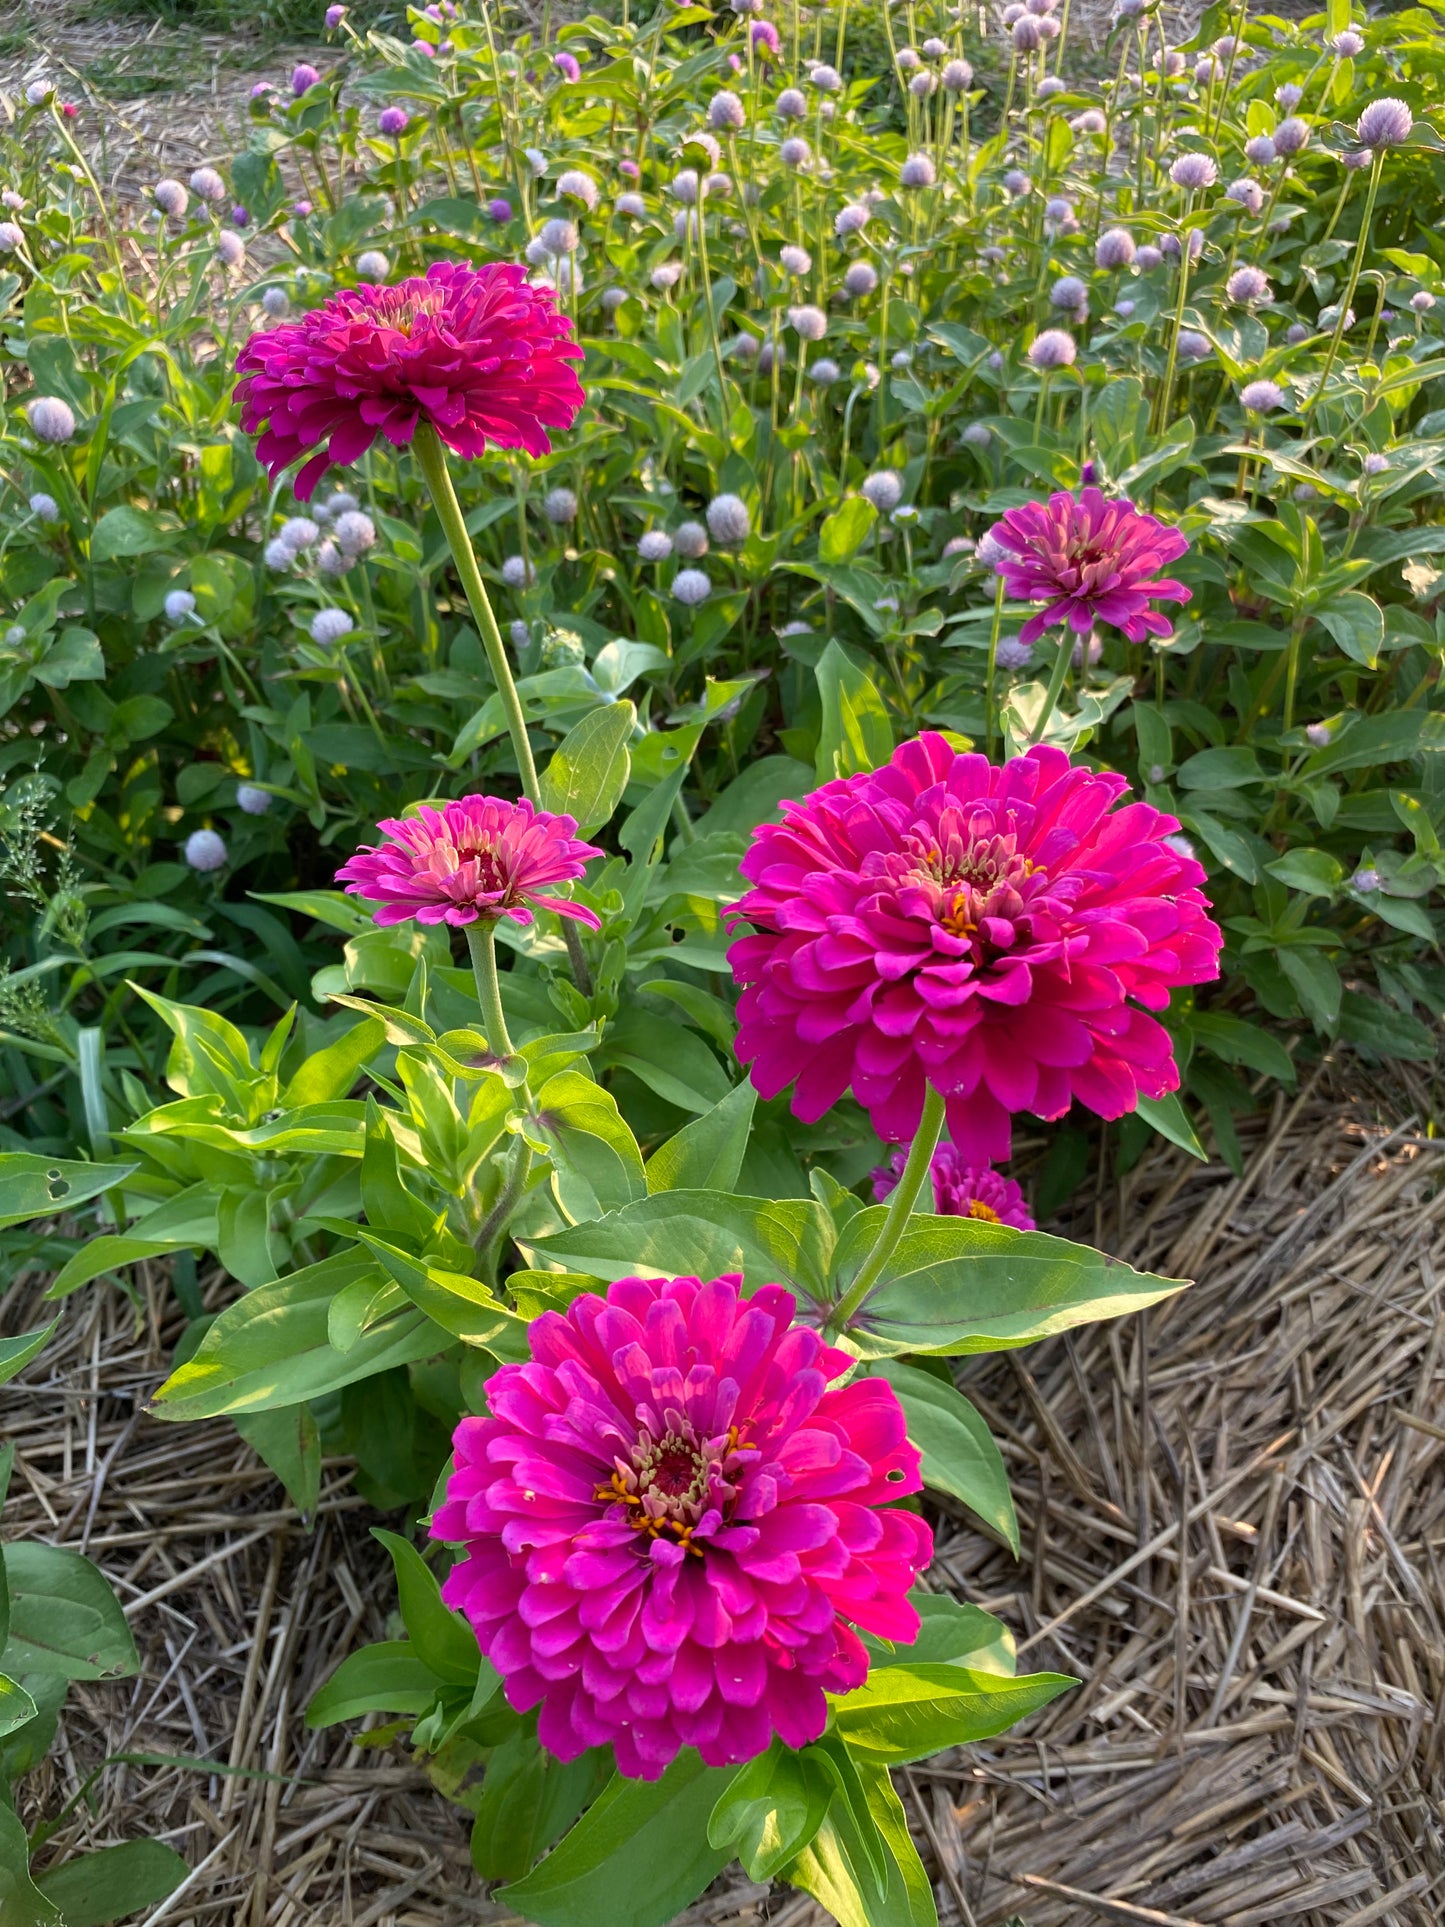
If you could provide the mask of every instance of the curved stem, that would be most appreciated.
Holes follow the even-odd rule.
[[[993,614],[988,649],[985,694],[985,737],[984,750],[986,757],[992,758],[996,720],[995,696],[997,665],[997,653],[1000,636],[1005,595],[1005,581],[1001,574],[997,579]]]
[[[844,1330],[880,1277],[900,1241],[925,1180],[930,1176],[932,1159],[940,1137],[945,1117],[945,1099],[931,1084],[927,1084],[920,1121],[901,1176],[889,1202],[884,1223],[873,1246],[847,1292],[833,1308],[823,1330],[838,1333]]]
[[[1036,745],[1042,740],[1057,703],[1072,655],[1073,643],[1072,632],[1065,627],[1047,689],[1043,708],[1029,736],[1029,747]]]
[[[463,516],[438,437],[428,422],[418,425],[413,445],[481,637],[502,704],[525,796],[535,805],[540,805],[540,790],[523,711],[500,632],[474,554]]]
[[[515,1141],[507,1173],[501,1191],[478,1231],[474,1241],[475,1248],[483,1257],[488,1276],[494,1281],[496,1276],[496,1254],[492,1248],[504,1230],[525,1188],[531,1165],[531,1152],[524,1138],[518,1136]]]

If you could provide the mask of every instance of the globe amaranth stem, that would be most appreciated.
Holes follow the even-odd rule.
[[[882,1274],[902,1236],[922,1187],[930,1175],[933,1155],[937,1147],[945,1117],[945,1098],[930,1084],[926,1086],[922,1114],[901,1177],[890,1198],[884,1223],[874,1244],[844,1297],[834,1306],[824,1327],[826,1332],[843,1332]]]
[[[418,425],[413,445],[481,637],[502,704],[525,796],[540,807],[540,788],[521,703],[506,654],[504,643],[478,566],[440,442],[429,422]]]

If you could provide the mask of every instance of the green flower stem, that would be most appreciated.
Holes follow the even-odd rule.
[[[843,1332],[877,1282],[902,1237],[919,1194],[930,1173],[933,1155],[939,1141],[945,1117],[945,1098],[928,1083],[919,1124],[901,1177],[890,1198],[884,1224],[848,1291],[833,1308],[823,1330],[829,1333]]]
[[[998,575],[996,582],[994,606],[988,649],[985,696],[985,755],[991,759],[993,752],[993,740],[997,722],[995,696],[996,688],[997,654],[1000,637],[1005,594],[1004,576]]]
[[[1308,435],[1316,409],[1323,395],[1335,359],[1337,355],[1360,277],[1385,157],[1385,149],[1376,149],[1372,163],[1369,186],[1348,284],[1339,304],[1339,311],[1319,379],[1304,416],[1304,433]]]
[[[1073,633],[1065,627],[1046,693],[1044,705],[1029,737],[1029,747],[1033,746],[1042,741],[1060,695],[1072,656],[1073,644]]]
[[[464,927],[488,1045],[497,1056],[511,1056],[513,1049],[503,1011],[495,951],[494,920],[485,918]]]
[[[1165,372],[1155,433],[1162,433],[1168,426],[1177,362],[1179,336],[1182,328],[1192,257],[1192,232],[1188,226],[1188,217],[1192,208],[1193,193],[1187,192],[1185,202],[1184,217],[1178,229],[1180,244],[1179,276],[1176,303],[1170,334]]]
[[[540,806],[540,788],[522,708],[497,622],[485,589],[440,442],[429,422],[418,425],[413,445],[481,637],[501,700],[525,795],[535,805]]]

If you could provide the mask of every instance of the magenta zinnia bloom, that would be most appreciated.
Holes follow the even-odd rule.
[[[1019,1185],[984,1164],[965,1164],[953,1144],[943,1141],[934,1152],[930,1169],[935,1209],[936,1215],[969,1217],[1026,1231],[1037,1228]],[[893,1193],[903,1173],[908,1153],[901,1148],[893,1152],[888,1162],[871,1173],[874,1200],[881,1204]]]
[[[381,905],[373,919],[381,927],[413,919],[423,924],[463,925],[506,917],[522,925],[531,924],[535,906],[598,928],[601,922],[592,911],[573,901],[541,893],[550,887],[582,877],[586,863],[602,851],[573,837],[577,826],[572,817],[539,811],[526,799],[515,802],[477,795],[448,802],[441,812],[425,806],[412,818],[383,820],[377,827],[391,842],[361,849],[336,874],[349,893]]]
[[[1171,622],[1149,607],[1150,599],[1191,600],[1191,590],[1175,579],[1158,577],[1158,571],[1184,554],[1190,545],[1180,532],[1123,499],[1108,500],[1097,488],[1085,487],[1077,497],[1065,492],[1008,511],[988,533],[1004,552],[995,564],[1010,597],[1049,604],[1021,628],[1021,640],[1031,644],[1050,626],[1064,622],[1081,634],[1101,622],[1120,628],[1130,641],[1173,634]]]
[[[458,456],[476,458],[488,446],[523,449],[537,457],[551,450],[547,429],[570,427],[585,397],[569,362],[583,359],[568,319],[556,311],[553,291],[529,284],[524,266],[496,263],[477,268],[440,261],[425,273],[390,286],[342,290],[297,322],[258,331],[243,346],[236,365],[242,377],[235,390],[246,432],[261,433],[256,452],[273,477],[312,449],[320,449],[296,477],[295,494],[308,500],[328,466],[358,461],[380,433],[395,445],[408,444],[424,420]]]
[[[1167,841],[1178,822],[1141,801],[1112,808],[1127,788],[1124,777],[1072,766],[1061,750],[1038,745],[1000,769],[929,732],[903,745],[883,769],[827,783],[801,803],[784,803],[785,821],[758,827],[740,868],[753,887],[731,913],[754,926],[728,953],[741,994],[737,1050],[761,1095],[771,1098],[793,1083],[795,1113],[815,1121],[851,1087],[885,1141],[907,1143],[917,1131],[927,1083],[946,1097],[949,1133],[963,1160],[978,1164],[1008,1157],[1013,1112],[1058,1118],[1074,1100],[1111,1119],[1178,1086],[1169,1033],[1146,1012],[1165,1009],[1171,987],[1214,978],[1222,937],[1198,888],[1205,871]]]
[[[540,1707],[538,1739],[562,1760],[610,1742],[621,1774],[656,1780],[683,1746],[696,1746],[709,1766],[743,1762],[767,1750],[775,1733],[794,1748],[819,1738],[827,1720],[826,1694],[861,1686],[869,1665],[855,1626],[889,1641],[913,1642],[920,1622],[906,1594],[931,1556],[932,1534],[920,1518],[887,1502],[920,1489],[919,1452],[907,1442],[903,1412],[887,1381],[871,1377],[828,1388],[856,1362],[794,1320],[795,1299],[777,1284],[741,1300],[736,1276],[709,1281],[623,1279],[531,1324],[532,1363],[502,1366],[486,1385],[491,1417],[463,1419],[455,1435],[455,1465],[433,1532],[466,1552],[442,1585],[445,1603],[467,1614],[516,1711]]]

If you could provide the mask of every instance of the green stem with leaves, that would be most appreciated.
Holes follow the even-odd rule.
[[[1322,397],[1347,324],[1351,307],[1361,273],[1386,151],[1378,148],[1372,161],[1369,186],[1348,284],[1339,303],[1339,310],[1319,379],[1305,413],[1303,430],[1308,434],[1317,407]]]
[[[846,1293],[833,1308],[823,1329],[834,1334],[844,1331],[881,1276],[901,1240],[919,1194],[930,1175],[932,1161],[945,1121],[945,1099],[930,1083],[926,1086],[922,1114],[901,1177],[889,1200],[886,1218],[872,1247]]]

